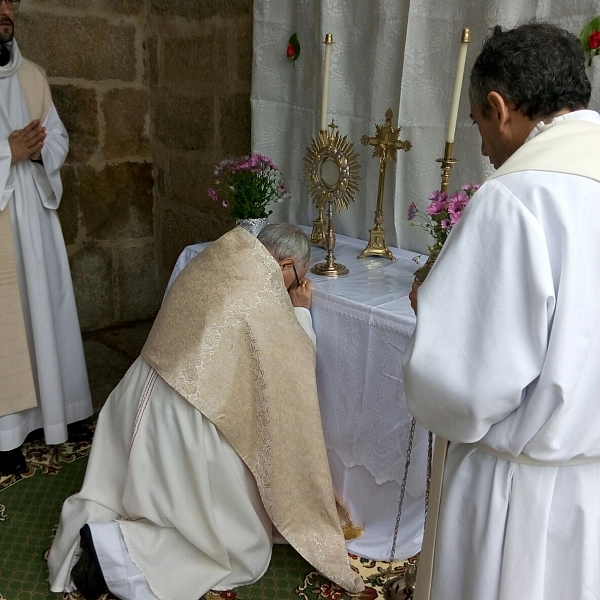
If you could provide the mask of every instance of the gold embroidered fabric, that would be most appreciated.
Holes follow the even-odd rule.
[[[351,569],[337,512],[325,446],[317,394],[315,368],[316,357],[315,348],[296,319],[278,264],[259,241],[241,228],[236,228],[213,243],[187,265],[169,291],[141,355],[164,380],[219,428],[254,475],[266,510],[274,525],[303,557],[324,575],[350,592],[358,592],[365,588],[361,578]]]

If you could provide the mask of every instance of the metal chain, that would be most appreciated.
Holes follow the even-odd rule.
[[[395,555],[396,545],[402,511],[405,493],[407,479],[411,458],[412,449],[415,430],[416,421],[413,417],[409,435],[406,459],[405,468],[401,486],[400,496],[398,504],[398,512],[396,520],[390,557],[389,562],[389,569],[392,570],[392,565]]]
[[[428,445],[427,466],[426,485],[425,504],[424,515],[425,523],[427,518],[430,495],[431,479],[432,466],[433,448],[433,434],[430,430],[428,433]]]

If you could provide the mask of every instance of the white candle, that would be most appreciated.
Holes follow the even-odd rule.
[[[450,143],[454,143],[455,134],[462,84],[466,60],[467,51],[469,40],[469,29],[463,29],[462,33],[458,59],[454,89],[448,125],[446,142]]]
[[[331,33],[327,33],[325,39],[325,57],[323,79],[322,101],[321,106],[321,119],[320,130],[324,132],[327,128],[328,106],[328,101],[329,79],[330,69],[331,49],[333,42],[333,37]]]

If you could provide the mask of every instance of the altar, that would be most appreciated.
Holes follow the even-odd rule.
[[[314,285],[311,311],[317,339],[317,381],[325,438],[335,491],[351,514],[354,524],[363,528],[362,536],[346,543],[350,552],[372,559],[389,560],[411,423],[403,388],[402,359],[416,322],[408,297],[417,265],[413,260],[419,255],[391,247],[397,261],[378,258],[356,259],[367,242],[338,235],[335,251],[337,261],[349,267],[350,273],[342,278],[331,278],[308,274]],[[427,450],[427,432],[417,424],[395,556],[400,560],[418,553],[422,542]],[[183,250],[172,273],[169,286],[186,264],[208,244],[196,244]],[[313,246],[311,265],[323,261],[326,250]]]

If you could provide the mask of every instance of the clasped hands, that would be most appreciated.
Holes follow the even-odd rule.
[[[312,281],[304,277],[300,282],[300,285],[295,285],[289,289],[289,294],[293,307],[302,307],[310,309],[311,303],[313,285]]]
[[[9,135],[8,140],[12,156],[11,160],[11,164],[15,164],[23,160],[28,159],[39,160],[41,157],[41,152],[46,136],[46,128],[42,126],[39,119],[35,119],[24,128],[14,131]]]

